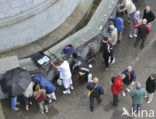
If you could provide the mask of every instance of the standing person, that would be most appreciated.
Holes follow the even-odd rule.
[[[123,71],[122,74],[125,74],[125,77],[123,81],[124,85],[123,88],[124,86],[124,90],[122,91],[122,95],[125,96],[125,90],[128,92],[130,92],[129,87],[130,85],[134,85],[134,84],[136,80],[136,74],[134,70],[133,71],[132,66],[128,66],[128,68]]]
[[[70,94],[71,93],[70,89],[73,90],[74,89],[72,81],[72,75],[70,69],[69,63],[67,61],[63,61],[63,59],[60,59],[59,64],[60,62],[59,66],[55,65],[52,61],[51,64],[52,66],[60,72],[59,77],[59,78],[63,80],[63,84],[65,89],[67,90],[63,91],[63,94]]]
[[[136,89],[132,89],[132,85],[130,88],[131,88],[130,95],[132,98],[132,112],[137,112],[141,111],[142,106],[143,102],[143,99],[146,95],[146,90],[145,89],[141,87],[141,83],[140,82],[136,82]]]
[[[106,66],[105,70],[108,70],[109,66],[109,63],[112,63],[112,65],[115,61],[115,57],[113,57],[113,49],[112,44],[108,41],[108,37],[104,37],[103,40],[102,46],[103,54],[104,61]]]
[[[28,111],[29,111],[29,104],[32,105],[31,98],[33,95],[33,90],[34,82],[31,82],[24,93],[25,105],[25,110]]]
[[[154,74],[152,73],[148,78],[146,82],[146,90],[148,93],[148,99],[147,103],[150,103],[153,99],[153,93],[155,92],[156,88],[156,74]]]
[[[20,109],[15,106],[20,104],[21,103],[17,102],[17,96],[14,97],[11,97],[11,109],[15,111],[20,111],[18,110]]]
[[[93,82],[88,83],[87,88],[88,89],[90,90],[90,95],[87,96],[90,96],[90,109],[93,113],[94,109],[94,100],[96,97],[97,102],[100,103],[101,103],[102,99],[102,95],[104,95],[104,91],[103,87],[99,84],[98,85],[98,80],[100,80],[96,77],[94,77],[93,80]]]
[[[117,28],[118,34],[118,41],[121,42],[122,38],[123,29],[124,27],[123,22],[124,22],[123,18],[120,17],[120,13],[117,13],[117,17],[115,18],[110,17],[110,19],[109,20],[113,22],[115,27]]]
[[[137,30],[133,27],[139,22],[140,18],[140,11],[135,11],[134,16],[131,20],[130,23],[130,31],[129,36],[130,38],[137,37],[137,33],[136,35]]]
[[[144,9],[143,19],[147,19],[147,25],[148,23],[151,29],[151,22],[153,22],[155,18],[155,16],[153,12],[150,7],[151,6],[146,6],[145,11]]]
[[[113,79],[112,83],[113,81],[113,83],[111,87],[111,90],[113,94],[113,104],[114,106],[118,106],[118,101],[119,103],[118,96],[121,90],[122,92],[123,88],[123,82],[122,82],[125,77],[125,76],[126,75],[122,74]]]
[[[37,101],[38,105],[39,104],[40,111],[43,115],[44,111],[47,113],[48,111],[48,106],[46,100],[47,98],[45,89],[41,89],[39,84],[37,84],[35,89],[34,96]]]
[[[125,0],[120,4],[118,4],[118,7],[120,7],[124,6],[123,9],[120,9],[119,12],[122,12],[127,11],[128,15],[128,16],[130,19],[130,20],[134,18],[135,10],[136,12],[136,7],[132,1],[130,0]]]
[[[78,71],[79,77],[79,81],[83,83],[85,81],[87,81],[89,72],[89,69],[87,64],[84,59],[80,56],[77,55],[77,53],[73,53],[72,56],[73,56],[74,64],[72,68],[74,70]]]
[[[148,33],[152,32],[151,31],[150,27],[146,24],[147,22],[147,20],[145,19],[143,19],[142,24],[138,24],[134,26],[137,30],[138,28],[138,33],[135,44],[134,43],[134,47],[137,47],[141,39],[141,43],[140,48],[143,49],[144,47],[144,43],[147,37]]]
[[[49,104],[52,100],[56,100],[56,96],[55,93],[56,87],[52,84],[53,83],[49,81],[49,80],[42,76],[37,74],[33,74],[35,75],[32,75],[32,80],[36,83],[40,84],[41,88],[46,90],[46,93],[49,99],[50,99],[49,102]]]
[[[113,47],[113,51],[115,48],[115,46],[118,39],[118,34],[116,26],[115,28],[114,25],[111,24],[109,27],[109,33],[108,31],[109,36],[109,40],[111,43]]]

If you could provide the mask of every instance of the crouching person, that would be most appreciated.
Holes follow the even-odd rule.
[[[87,88],[88,89],[89,89],[88,97],[89,95],[90,97],[90,109],[93,113],[94,109],[94,100],[96,97],[97,102],[100,103],[101,103],[102,99],[102,95],[104,95],[104,91],[103,87],[99,84],[98,85],[98,80],[100,80],[96,77],[94,77],[92,82],[88,83]]]
[[[87,64],[84,59],[80,56],[79,56],[75,53],[73,53],[72,56],[73,56],[74,64],[72,68],[74,72],[75,71],[78,72],[79,76],[78,80],[82,83],[85,83],[83,82],[87,81],[89,72],[89,69]]]
[[[39,84],[37,84],[35,89],[34,96],[37,101],[38,105],[39,104],[40,111],[43,115],[45,110],[46,114],[48,111],[48,105],[46,93],[45,89],[41,89]]]

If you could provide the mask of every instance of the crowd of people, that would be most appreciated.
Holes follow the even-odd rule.
[[[124,11],[128,14],[128,18],[130,23],[130,28],[129,37],[131,38],[135,37],[136,39],[134,46],[136,48],[140,42],[141,40],[141,43],[140,48],[143,49],[144,48],[144,44],[146,40],[147,36],[151,31],[152,24],[150,24],[154,21],[155,17],[155,16],[150,7],[151,6],[146,6],[146,7],[143,14],[143,19],[140,19],[140,11],[137,11],[136,8],[135,4],[130,0],[123,0],[123,2],[122,3],[117,5],[118,6],[117,17],[113,18],[114,17],[110,17],[109,21],[114,22],[110,24],[108,33],[103,36],[102,46],[104,62],[106,67],[105,69],[107,72],[110,62],[112,65],[115,61],[115,57],[113,57],[113,51],[114,53],[116,43],[122,41],[122,33],[124,29],[124,21],[121,15]],[[123,96],[127,96],[126,95],[125,91],[130,93],[129,94],[132,98],[132,112],[136,112],[140,111],[143,103],[143,97],[148,98],[147,103],[151,102],[153,98],[153,93],[155,92],[156,86],[156,74],[152,73],[149,77],[146,82],[146,91],[145,89],[141,87],[141,83],[137,81],[136,80],[136,74],[132,66],[128,66],[128,68],[124,70],[121,74],[117,76],[112,78],[112,84],[111,89],[113,96],[113,103],[114,107],[119,106],[119,101],[118,96],[121,91]],[[102,96],[104,93],[104,89],[96,82],[98,81],[97,77],[95,77],[92,82],[88,84],[87,89],[89,89],[91,93],[90,98],[90,110],[93,111],[94,109],[94,98],[96,98],[98,103],[100,103],[102,98]],[[134,83],[136,86],[136,88],[134,88]],[[148,96],[147,96],[146,92],[148,92]]]
[[[144,44],[148,34],[151,32],[152,23],[155,18],[155,16],[150,7],[151,6],[146,6],[143,15],[143,19],[140,19],[140,11],[137,11],[134,3],[130,0],[124,0],[122,3],[117,5],[118,9],[116,18],[110,17],[109,21],[113,22],[109,25],[109,30],[107,34],[103,35],[102,44],[101,48],[103,52],[103,56],[105,65],[105,70],[108,70],[109,64],[113,64],[115,62],[115,58],[113,55],[117,42],[122,42],[122,35],[124,28],[124,21],[122,17],[121,18],[121,13],[125,12],[128,14],[128,18],[130,23],[130,28],[129,37],[131,38],[136,37],[136,41],[133,47],[137,47],[141,40],[140,49],[144,48]],[[64,89],[63,94],[70,94],[72,89],[74,90],[71,71],[76,71],[79,76],[78,80],[83,83],[83,82],[88,81],[87,88],[89,90],[88,95],[90,98],[90,110],[94,112],[94,99],[96,98],[98,103],[101,103],[104,93],[104,89],[98,82],[99,79],[96,77],[92,78],[91,76],[89,79],[90,71],[88,65],[82,57],[75,53],[73,53],[73,64],[71,68],[67,60],[59,59],[59,64],[57,65],[53,62],[50,63],[55,69],[59,71],[59,78],[57,83],[64,86],[65,90]],[[118,96],[121,91],[123,96],[127,96],[125,92],[129,92],[129,94],[132,98],[132,109],[136,112],[140,111],[142,106],[144,97],[148,98],[147,103],[151,102],[153,98],[153,94],[156,89],[156,74],[152,73],[149,77],[146,82],[146,90],[142,87],[140,82],[136,81],[136,74],[132,66],[128,66],[121,74],[117,76],[112,78],[112,84],[111,89],[113,96],[113,104],[115,107],[119,105],[119,101]],[[48,103],[52,103],[52,100],[56,100],[55,92],[56,88],[54,84],[44,77],[37,74],[33,74],[31,83],[23,94],[25,99],[25,110],[29,111],[29,107],[32,103],[30,98],[34,97],[38,103],[41,113],[48,112]],[[14,111],[20,110],[15,106],[18,104],[17,97],[11,97],[11,109],[16,110]],[[120,10],[121,5],[124,7]],[[33,88],[35,84],[35,90]],[[134,84],[136,86],[134,89]],[[148,97],[147,95],[148,92]]]

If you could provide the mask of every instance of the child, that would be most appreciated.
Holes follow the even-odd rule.
[[[34,96],[37,101],[38,105],[39,104],[40,111],[43,115],[45,109],[46,114],[48,111],[48,107],[47,103],[48,105],[47,100],[46,91],[43,89],[41,89],[39,84],[37,84],[35,89]]]

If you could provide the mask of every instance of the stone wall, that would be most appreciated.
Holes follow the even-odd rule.
[[[77,6],[79,4],[80,0],[6,0],[1,0],[0,3],[1,3],[0,7],[4,7],[4,12],[1,8],[0,16],[2,18],[4,19],[0,19],[0,51],[1,53],[8,50],[19,47],[21,47],[34,41],[35,41],[49,33],[53,31],[63,23],[72,13]],[[20,13],[13,8],[22,9],[22,5],[30,6],[29,5],[32,1],[32,5],[37,9],[33,9],[28,11],[22,12],[20,10]],[[14,6],[11,11],[14,12],[11,14],[16,16],[11,16],[10,10],[9,9],[8,14],[3,14],[8,11],[6,10],[9,8],[5,7],[9,4],[9,7]],[[48,7],[48,3],[45,4],[45,3],[44,1],[49,2],[53,5],[49,6]],[[86,1],[90,1],[86,0],[81,0],[81,2]],[[24,2],[27,1],[28,3]],[[42,4],[40,3],[44,3],[44,4]],[[24,6],[23,9],[24,11]]]

